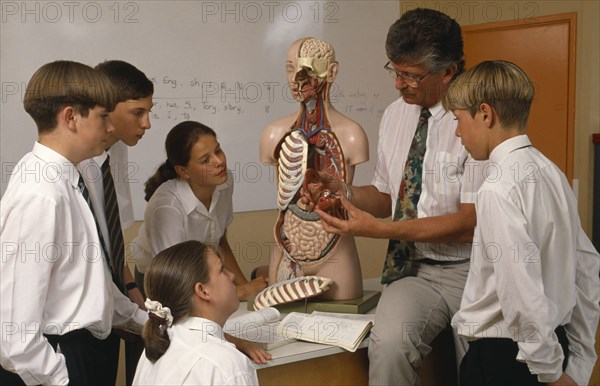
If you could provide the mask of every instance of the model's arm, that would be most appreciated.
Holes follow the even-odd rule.
[[[0,237],[2,241],[2,262],[0,272],[0,285],[2,296],[0,304],[0,319],[3,325],[0,361],[1,366],[17,373],[26,384],[40,384],[66,385],[68,381],[67,367],[64,356],[56,352],[43,336],[45,299],[49,288],[54,266],[69,258],[66,250],[72,247],[62,248],[62,255],[48,258],[36,251],[53,251],[57,248],[43,248],[55,245],[60,250],[65,240],[60,240],[58,235],[67,216],[55,201],[32,194],[21,197],[16,205],[10,208],[2,205],[2,217]]]
[[[600,314],[600,281],[599,277],[600,263],[600,256],[588,238],[580,227],[578,237],[576,263],[576,273],[577,299],[570,322],[566,326],[570,354],[566,371],[579,385],[588,384],[597,356],[595,351],[594,342]]]

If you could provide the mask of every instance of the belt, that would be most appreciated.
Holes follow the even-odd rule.
[[[458,260],[454,261],[455,260],[449,261],[444,261],[436,260],[428,258],[426,258],[422,259],[414,260],[415,263],[421,263],[431,265],[441,265],[439,266],[454,265],[461,264],[465,263],[469,261],[469,259]]]

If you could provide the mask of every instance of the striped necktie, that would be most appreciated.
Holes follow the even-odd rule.
[[[92,203],[86,186],[83,177],[79,174],[78,184],[78,188],[82,194],[93,216],[97,233],[99,237],[101,249],[101,254],[103,254],[106,261],[111,270],[111,263],[108,257],[107,249],[104,240],[102,236],[95,212],[94,211]]]
[[[428,119],[431,115],[430,111],[426,108],[422,108],[417,127],[407,158],[404,169],[393,218],[393,221],[400,221],[417,218],[417,206],[421,192],[423,163],[426,147],[426,142],[428,130]],[[388,284],[403,277],[410,275],[412,270],[412,265],[415,249],[414,242],[402,240],[390,240],[389,243],[381,280],[382,284]]]
[[[107,153],[107,157],[101,167],[103,180],[104,202],[104,208],[107,225],[109,233],[110,247],[110,254],[113,271],[113,280],[117,286],[123,291],[124,247],[124,241],[120,219],[118,203],[114,182],[110,168],[110,157]]]

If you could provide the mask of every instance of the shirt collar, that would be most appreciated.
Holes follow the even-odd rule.
[[[501,143],[494,148],[491,153],[488,161],[498,163],[502,161],[504,157],[513,151],[521,148],[531,146],[530,140],[526,134],[522,134],[511,138]]]
[[[210,212],[206,208],[195,195],[190,187],[188,182],[182,179],[178,178],[176,180],[176,187],[181,197],[182,201],[182,205],[186,214],[190,215],[189,214],[197,209],[202,213],[207,214]],[[212,196],[210,208],[212,209],[214,204],[218,199],[221,193],[221,191],[227,188],[227,182],[219,185],[215,188]],[[228,180],[228,182],[231,178],[231,175]]]
[[[105,150],[102,154],[92,158],[98,165],[103,165],[103,164],[106,159],[108,155],[108,154]]]
[[[221,326],[215,322],[211,320],[199,317],[189,317],[184,319],[180,322],[176,324],[190,330],[196,331],[200,331],[206,334],[213,336],[222,340],[225,340],[224,334],[223,330]]]
[[[436,120],[436,121],[440,119],[447,113],[448,113],[443,107],[441,101],[429,108],[429,110],[432,115],[431,117]]]
[[[54,179],[63,178],[70,182],[73,187],[78,189],[78,183],[80,175],[74,164],[62,155],[54,150],[36,141],[32,150],[32,154],[47,164],[42,169],[41,173],[44,178]]]

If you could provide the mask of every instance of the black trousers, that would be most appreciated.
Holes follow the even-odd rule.
[[[531,374],[527,364],[515,360],[518,353],[518,344],[510,339],[504,338],[485,338],[470,342],[468,350],[460,365],[459,380],[459,386],[504,386],[509,385],[514,386],[545,385],[538,382],[536,374]],[[563,371],[565,370],[568,362],[568,341],[564,327],[560,326],[555,331],[564,354]]]
[[[79,329],[63,335],[45,335],[56,352],[58,344],[61,352],[65,356],[70,386],[79,385],[96,385],[101,386],[114,385],[116,381],[116,370],[118,366],[118,356],[114,356],[115,345],[119,349],[120,340],[118,336],[112,334],[106,339],[102,340],[96,339],[87,329]],[[25,384],[17,374],[0,368],[0,386],[20,386]]]

